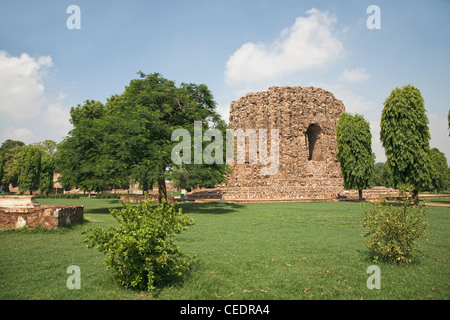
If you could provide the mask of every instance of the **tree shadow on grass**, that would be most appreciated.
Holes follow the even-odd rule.
[[[176,208],[182,208],[183,212],[188,214],[192,213],[199,214],[225,214],[235,212],[243,208],[244,206],[243,204],[229,203],[217,203],[186,203],[178,204]]]
[[[118,209],[122,208],[122,207],[121,203],[117,202],[117,200],[108,200],[107,203],[108,206],[99,207],[93,208],[86,208],[85,206],[85,213],[90,214],[110,214],[110,209]]]
[[[156,287],[151,293],[154,299],[158,299],[160,295],[163,290],[172,288],[176,289],[178,288],[182,288],[187,281],[197,272],[201,269],[201,265],[199,260],[195,259],[189,261],[190,265],[189,270],[185,271],[181,276],[174,275],[166,278],[165,277],[164,282],[156,283],[155,286]]]
[[[413,257],[412,256],[412,261],[408,263],[404,262],[397,262],[393,260],[389,259],[377,259],[375,258],[377,254],[372,250],[368,249],[364,250],[357,250],[358,253],[361,257],[361,261],[365,261],[369,264],[374,265],[395,266],[400,268],[401,267],[407,267],[420,266],[422,262],[423,256],[419,254]]]

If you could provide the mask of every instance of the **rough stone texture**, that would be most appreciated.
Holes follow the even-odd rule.
[[[26,207],[12,206],[10,207],[0,207],[0,228],[42,227],[52,229],[60,228],[75,222],[82,221],[84,214],[84,206],[44,206]]]
[[[379,186],[370,189],[366,189],[362,190],[363,194],[363,198],[367,200],[375,200],[380,197],[384,198],[388,198],[392,197],[395,198],[401,196],[401,192],[397,189],[390,188]],[[358,190],[347,190],[337,196],[339,200],[355,200],[359,198]]]
[[[40,205],[36,202],[34,197],[32,196],[0,196],[0,207],[13,207],[32,208]]]
[[[316,199],[336,199],[339,193],[344,191],[343,181],[341,176],[339,163],[336,158],[337,149],[336,138],[336,128],[339,117],[345,110],[343,103],[335,98],[332,93],[319,88],[294,86],[295,87],[271,87],[266,92],[251,93],[231,103],[229,125],[231,129],[268,129],[279,129],[279,169],[275,175],[262,175],[260,171],[262,164],[233,164],[233,173],[229,178],[228,186],[223,191],[223,199],[296,199],[301,200]]]

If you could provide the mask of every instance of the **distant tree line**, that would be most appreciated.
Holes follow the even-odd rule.
[[[25,142],[8,139],[1,144],[0,151],[0,178],[1,190],[5,192],[10,192],[9,186],[18,187],[20,192],[29,192],[30,194],[39,189],[41,193],[47,194],[53,191],[54,183],[53,179],[56,166],[56,160],[55,155],[57,144],[51,140],[46,140],[42,142],[29,145],[25,145]]]
[[[50,140],[28,145],[20,141],[5,140],[0,147],[0,181],[2,191],[9,192],[9,186],[18,187],[20,192],[33,192],[37,190],[46,194],[52,191],[54,171],[60,173],[59,182],[66,188],[76,187],[89,192],[101,192],[107,188],[138,183],[144,192],[157,186],[160,200],[167,197],[165,181],[171,180],[174,186],[181,189],[191,189],[195,187],[213,187],[224,182],[231,171],[224,158],[223,164],[188,164],[176,165],[172,162],[171,152],[175,143],[170,136],[175,129],[182,128],[194,132],[194,121],[202,121],[204,131],[213,127],[225,133],[227,126],[216,111],[216,105],[211,92],[206,85],[189,84],[183,83],[179,86],[157,73],[147,75],[139,71],[139,78],[131,81],[122,94],[111,96],[105,104],[91,99],[71,109],[71,121],[73,128],[60,144]],[[380,137],[388,160],[384,163],[376,162],[371,146],[372,137],[369,124],[362,115],[345,113],[341,115],[337,127],[338,158],[346,189],[357,189],[362,200],[362,190],[374,186],[407,187],[415,198],[419,191],[433,191],[437,193],[448,188],[450,183],[450,170],[445,155],[436,148],[429,148],[430,137],[424,101],[419,90],[410,85],[393,90],[386,100],[382,112]],[[450,129],[450,111],[448,117]]]

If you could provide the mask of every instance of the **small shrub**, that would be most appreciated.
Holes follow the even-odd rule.
[[[427,230],[428,224],[424,217],[426,207],[421,202],[417,205],[412,205],[413,199],[403,195],[402,199],[400,204],[390,204],[385,200],[380,200],[372,202],[369,206],[362,204],[365,215],[362,226],[369,230],[361,236],[368,237],[365,241],[375,260],[386,261],[400,263],[411,263],[414,257],[422,254],[422,249],[418,246],[417,241]]]
[[[123,208],[110,210],[111,215],[120,223],[120,227],[105,230],[100,228],[91,229],[91,233],[85,238],[85,242],[89,242],[88,248],[96,246],[100,251],[107,253],[106,266],[114,270],[114,279],[124,287],[142,290],[153,290],[156,285],[163,284],[175,276],[180,276],[189,269],[189,261],[192,257],[183,254],[173,242],[174,236],[193,224],[193,220],[189,218],[187,214],[183,214],[181,208],[177,211],[174,204],[169,204],[163,200],[161,204],[155,205],[147,199],[146,202],[135,205],[122,202]]]

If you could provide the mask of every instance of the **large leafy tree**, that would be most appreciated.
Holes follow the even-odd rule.
[[[345,113],[340,116],[337,126],[337,140],[338,152],[337,157],[340,163],[341,171],[344,181],[344,187],[347,189],[355,189],[359,191],[359,199],[362,200],[362,190],[369,187],[373,176],[374,158],[371,146],[371,141],[372,137],[369,124],[362,115]]]
[[[115,160],[124,167],[129,168],[132,178],[140,182],[144,190],[150,182],[154,182],[158,185],[159,199],[167,198],[165,180],[169,178],[168,174],[173,165],[171,155],[174,143],[171,139],[172,132],[176,129],[182,128],[194,133],[194,121],[202,121],[204,131],[211,125],[222,130],[226,129],[225,124],[216,111],[216,105],[211,92],[205,84],[182,83],[180,86],[156,73],[146,75],[139,71],[139,78],[132,80],[125,90],[123,94],[110,100],[107,104],[111,114],[122,123],[121,130],[115,132],[111,139],[115,141],[121,141],[121,145],[116,148]],[[195,169],[204,173],[211,170],[220,177],[217,182],[222,181],[226,168],[225,164],[206,165],[202,163],[196,165]]]
[[[89,192],[93,191],[98,192],[102,191],[105,186],[117,184],[115,174],[109,167],[111,163],[108,153],[111,146],[104,142],[108,137],[109,122],[105,120],[106,110],[105,106],[100,102],[92,100],[88,100],[83,104],[71,109],[71,122],[74,127],[69,133],[69,136],[58,145],[57,154],[57,171],[62,172],[59,180],[64,187],[72,186],[77,187]]]
[[[427,189],[431,181],[430,149],[429,144],[430,136],[427,117],[423,99],[420,91],[412,85],[407,85],[402,88],[398,88],[394,89],[384,103],[384,107],[382,112],[380,137],[384,148],[387,160],[386,162],[392,173],[393,182],[396,187],[400,185],[406,185],[411,191],[414,198],[418,201],[418,193],[420,190]]]
[[[87,101],[84,105],[71,109],[71,121],[74,127],[69,136],[58,146],[58,155],[60,159],[63,184],[77,186],[86,190],[100,191],[104,186],[120,185],[130,181],[138,181],[144,192],[154,184],[158,185],[160,200],[167,197],[165,182],[173,165],[171,157],[172,149],[175,143],[170,139],[174,129],[183,128],[193,133],[194,121],[202,121],[205,131],[209,123],[224,130],[225,125],[215,110],[216,106],[212,94],[206,85],[188,84],[183,83],[179,86],[157,73],[147,75],[139,71],[139,78],[131,81],[122,94],[112,96],[105,105],[94,101]],[[223,174],[226,170],[226,164],[214,166],[207,166],[208,171],[214,168],[223,179]],[[198,171],[203,166],[199,164]]]

